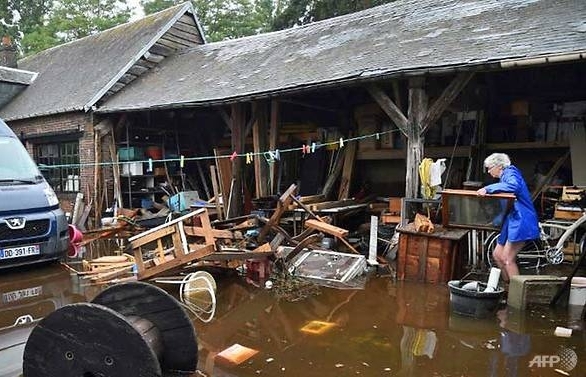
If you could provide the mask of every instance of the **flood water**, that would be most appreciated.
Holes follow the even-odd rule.
[[[242,275],[212,272],[217,284],[217,303],[213,319],[207,324],[191,314],[199,344],[199,376],[397,376],[586,376],[586,334],[579,328],[585,325],[566,309],[552,310],[547,307],[532,308],[522,312],[505,309],[486,319],[472,319],[451,313],[448,288],[443,285],[422,284],[393,281],[389,276],[370,275],[363,289],[337,289],[320,287],[314,295],[298,301],[277,300],[274,287],[270,290],[250,284]],[[0,276],[0,376],[19,376],[21,372],[22,354],[29,333],[38,321],[53,311],[71,303],[92,300],[101,288],[82,285],[65,267],[55,264],[32,269],[3,272]],[[216,358],[217,353],[236,344],[259,351],[240,365],[229,365]],[[570,339],[553,336],[556,326],[576,327]],[[175,295],[176,286],[161,286]],[[24,324],[14,325],[19,317]],[[320,327],[314,321],[321,321]]]

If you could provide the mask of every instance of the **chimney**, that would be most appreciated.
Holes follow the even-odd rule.
[[[4,66],[12,68],[17,68],[17,52],[16,47],[12,45],[10,36],[4,35],[2,39],[0,47],[0,66]]]

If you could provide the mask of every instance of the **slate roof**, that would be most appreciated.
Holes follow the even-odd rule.
[[[72,111],[87,110],[99,100],[99,95],[109,89],[124,72],[128,70],[169,27],[179,17],[188,9],[192,9],[189,3],[184,3],[136,21],[120,25],[100,33],[48,49],[18,62],[20,69],[38,72],[38,77],[28,88],[0,110],[0,116],[6,120],[19,119]]]
[[[584,54],[586,50],[586,0],[400,0],[393,3],[287,30],[197,46],[165,60],[159,67],[140,78],[108,100],[96,111],[106,112],[213,104],[232,100],[268,96],[276,93],[367,79],[387,77],[407,72],[422,72],[439,68],[473,67],[489,64],[500,66],[500,62],[514,59],[542,57],[568,53]]]
[[[15,96],[33,82],[37,75],[36,73],[2,66],[0,66],[0,107],[7,103]]]

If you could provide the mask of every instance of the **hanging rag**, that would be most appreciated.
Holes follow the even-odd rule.
[[[424,158],[420,164],[419,168],[419,172],[421,184],[421,194],[424,199],[433,199],[436,194],[438,189],[442,183],[442,175],[446,169],[445,163],[446,159],[439,159],[435,162],[430,158]]]
[[[433,164],[433,160],[430,158],[424,158],[421,162],[419,166],[419,173],[421,185],[421,194],[424,199],[430,199],[436,194],[431,183],[431,167]]]

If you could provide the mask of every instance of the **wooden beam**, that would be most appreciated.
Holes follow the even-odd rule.
[[[430,127],[438,121],[445,110],[453,101],[467,84],[473,76],[475,72],[465,72],[457,74],[457,75],[444,90],[440,96],[429,109],[422,122],[421,134],[423,135]]]
[[[219,221],[224,219],[224,210],[220,202],[221,192],[218,182],[218,178],[215,165],[210,165],[210,176],[212,184],[215,200],[214,200],[218,217]]]
[[[424,86],[426,80],[422,77],[414,77],[409,80],[409,106],[408,113],[409,121],[408,126],[406,160],[406,181],[405,196],[408,198],[417,198],[419,189],[419,166],[421,162],[424,151],[423,139],[420,131],[422,122],[427,111],[427,95]]]
[[[267,184],[269,175],[268,166],[262,154],[263,152],[267,150],[268,144],[268,103],[265,101],[252,103],[252,111],[255,121],[253,124],[253,147],[255,155],[254,161],[255,175],[256,197],[267,197],[269,194],[269,188]]]
[[[347,145],[346,150],[344,157],[344,162],[338,196],[338,200],[347,199],[349,195],[350,191],[351,181],[352,183],[353,170],[356,156],[358,143],[354,142]]]
[[[378,103],[381,108],[389,117],[400,130],[408,137],[408,120],[397,105],[395,104],[379,86],[375,84],[369,84],[366,88],[375,101]]]
[[[232,130],[232,123],[230,115],[229,115],[223,107],[217,107],[216,109],[223,120],[228,129]]]
[[[321,193],[326,199],[329,198],[332,191],[336,182],[342,171],[344,164],[344,157],[347,152],[348,148],[344,148],[339,150],[335,160],[334,167],[332,171],[328,176]],[[356,144],[355,142],[351,144]]]
[[[232,150],[239,154],[244,153],[245,147],[245,141],[244,132],[246,124],[246,114],[245,103],[236,103],[231,105],[232,132],[231,137]],[[242,214],[242,210],[243,175],[242,162],[243,158],[238,157],[232,160],[232,169],[233,187],[230,193],[231,197],[229,198],[230,206],[228,209],[229,216],[238,216]]]
[[[295,193],[298,187],[294,184],[291,184],[289,188],[282,194],[278,201],[276,209],[271,217],[261,230],[257,238],[258,243],[264,242],[264,240],[268,234],[273,225],[277,225],[279,222],[282,215],[287,209],[289,205],[292,201],[292,197]]]
[[[270,119],[269,144],[269,149],[274,152],[278,147],[279,128],[280,118],[280,106],[278,101],[273,99],[271,102]],[[271,185],[269,188],[269,194],[272,195],[279,191],[278,182],[279,169],[280,161],[275,161],[271,164],[269,174]]]

